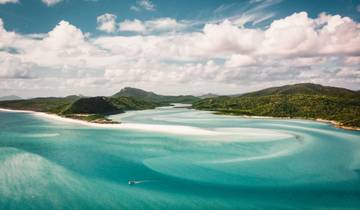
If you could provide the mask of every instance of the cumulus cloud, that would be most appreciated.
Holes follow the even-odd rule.
[[[119,23],[119,30],[122,31],[126,31],[142,33],[158,32],[171,31],[177,31],[186,28],[186,24],[184,23],[179,22],[175,19],[169,18],[160,18],[158,19],[151,20],[145,21],[141,21],[137,19],[131,20],[126,20]]]
[[[201,54],[207,54],[220,55],[232,53],[249,53],[255,51],[259,45],[263,40],[264,33],[260,30],[252,29],[240,28],[234,25],[230,21],[226,20],[219,24],[206,24],[204,27],[203,32],[198,38],[196,45]]]
[[[57,4],[63,1],[64,0],[42,0],[42,2],[48,6],[52,6]]]
[[[0,49],[2,48],[6,48],[12,46],[13,43],[17,36],[14,32],[9,32],[5,30],[3,21],[0,18]]]
[[[81,46],[85,44],[85,36],[80,29],[70,24],[69,22],[65,21],[60,21],[56,27],[48,33],[48,36],[43,39],[42,42],[44,46],[50,50],[59,50],[76,48],[77,46]]]
[[[25,63],[20,59],[16,57],[9,54],[0,53],[0,78],[17,79],[29,78],[30,77],[30,73],[29,69],[30,69],[32,65],[28,63]]]
[[[155,3],[154,5],[150,0],[138,0],[136,3],[136,5],[132,5],[130,8],[131,10],[139,12],[138,11],[144,10],[151,11],[155,11],[156,9]]]
[[[146,27],[143,22],[137,19],[133,19],[135,20],[126,20],[122,22],[119,23],[119,30],[122,31],[139,32],[144,32],[146,31]]]
[[[19,0],[0,0],[0,4],[14,3],[19,3]]]
[[[232,67],[248,66],[256,64],[256,60],[253,57],[245,55],[237,54],[235,54],[231,56],[231,58],[227,61],[226,62],[226,66],[231,68]]]
[[[294,55],[311,56],[315,54],[326,54],[330,55],[343,54],[357,54],[360,50],[360,46],[356,43],[360,43],[359,28],[359,24],[347,17],[342,17],[338,15],[332,16],[333,15],[322,14],[316,19],[310,19],[305,11],[300,13],[296,13],[286,18],[274,21],[265,32],[264,49],[262,53],[270,53]]]
[[[159,19],[147,21],[145,23],[149,29],[150,30],[174,30],[179,29],[184,27],[184,25],[183,23],[179,23],[177,20],[170,18],[161,18]]]
[[[117,25],[116,20],[117,16],[113,14],[106,13],[106,14],[101,15],[97,17],[97,29],[109,33],[115,32],[117,29]]]
[[[196,31],[176,33],[146,34],[150,31],[173,30],[183,23],[169,18],[165,18],[145,21],[131,20],[120,22],[119,30],[141,33],[136,35],[104,35],[97,37],[91,37],[67,21],[61,21],[49,32],[38,37],[27,36],[6,30],[0,18],[0,77],[5,78],[29,78],[31,72],[37,72],[37,76],[43,76],[44,85],[58,84],[64,90],[81,86],[84,93],[91,90],[98,94],[101,88],[93,87],[105,87],[109,92],[129,84],[141,87],[156,87],[166,91],[175,91],[181,86],[199,90],[203,87],[214,87],[210,90],[216,90],[221,87],[227,90],[235,90],[253,88],[260,82],[264,85],[284,84],[298,82],[319,82],[325,84],[334,84],[357,88],[360,81],[360,24],[350,18],[337,15],[321,14],[316,18],[311,18],[303,11],[281,19],[275,20],[267,27],[263,29],[240,27],[229,19],[219,23],[206,23],[202,30]],[[32,77],[21,87],[30,87],[29,83],[40,82]],[[12,82],[1,82],[3,86],[17,84]],[[54,83],[55,77],[59,83]],[[109,16],[103,20],[110,20]]]

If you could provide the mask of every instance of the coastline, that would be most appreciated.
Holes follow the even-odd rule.
[[[180,135],[208,135],[212,136],[217,134],[217,132],[212,131],[204,129],[187,126],[160,125],[152,125],[136,123],[122,123],[118,122],[112,123],[96,123],[78,119],[64,117],[59,115],[33,111],[25,110],[16,110],[0,108],[0,111],[6,112],[23,113],[29,113],[42,118],[70,123],[100,128],[116,129],[133,130],[139,130],[149,132],[153,132],[168,133]],[[343,126],[338,122],[333,120],[329,120],[318,118],[319,119],[296,118],[282,117],[260,116],[238,115],[227,115],[221,114],[221,115],[247,118],[256,119],[290,119],[309,120],[317,122],[326,123],[331,125],[337,128],[354,131],[360,131],[360,127],[355,127]]]
[[[94,126],[98,127],[100,125],[104,125],[100,123],[94,123],[82,120],[64,117],[54,114],[45,113],[43,112],[39,112],[27,110],[17,110],[0,108],[0,111],[4,112],[23,113],[27,113],[32,114],[39,117],[55,120],[69,123],[82,124],[80,125]]]
[[[354,127],[341,125],[341,123],[337,121],[332,120],[328,120],[319,118],[317,119],[315,119],[315,121],[320,122],[331,124],[333,126],[337,128],[339,128],[347,130],[360,131],[360,127]]]
[[[324,123],[332,125],[334,127],[346,130],[359,131],[360,131],[360,127],[343,126],[340,122],[333,120],[329,120],[318,118],[315,119],[311,118],[298,118],[282,117],[278,117],[260,116],[246,116],[246,118],[259,119],[290,119],[307,120]]]
[[[324,123],[329,124],[336,128],[353,131],[360,131],[360,127],[345,126],[340,123],[340,122],[333,120],[328,120],[319,118],[313,119],[315,118],[300,118],[282,117],[263,116],[258,116],[242,115],[226,114],[222,113],[218,113],[215,111],[210,111],[213,112],[213,113],[218,115],[229,116],[240,117],[252,119],[290,119],[307,120]],[[195,110],[197,110],[196,108]],[[205,109],[204,111],[206,111]]]
[[[218,135],[218,132],[189,126],[165,125],[155,125],[135,123],[125,123],[111,124],[94,123],[77,119],[63,117],[58,115],[26,110],[18,110],[6,109],[0,108],[0,111],[4,112],[23,113],[28,113],[41,118],[51,120],[88,126],[96,128],[109,129],[133,130],[138,130],[147,132],[151,132],[168,133],[177,135],[200,136],[211,136]]]

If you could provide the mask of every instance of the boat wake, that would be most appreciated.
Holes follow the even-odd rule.
[[[155,182],[155,180],[129,180],[128,183],[130,185],[135,185],[144,183]]]

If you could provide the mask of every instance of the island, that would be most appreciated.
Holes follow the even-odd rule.
[[[192,104],[193,109],[213,111],[217,114],[248,116],[261,116],[285,118],[295,118],[316,120],[331,123],[338,127],[346,129],[359,130],[360,126],[360,92],[342,88],[325,86],[309,83],[300,83],[302,84],[287,85],[279,87],[274,87],[239,95],[227,96],[222,96],[203,99]]]
[[[161,95],[151,92],[135,88],[126,87],[111,96],[88,97],[73,95],[65,97],[58,97],[36,98],[24,100],[20,100],[0,101],[0,108],[16,110],[24,110],[42,112],[53,114],[63,117],[85,121],[93,123],[110,124],[121,123],[111,120],[106,116],[123,113],[132,110],[141,110],[152,109],[162,106],[168,106],[174,103],[183,103],[192,104],[190,108],[201,110],[213,111],[217,114],[232,115],[251,117],[258,116],[267,117],[290,118],[308,119],[331,123],[337,127],[347,129],[360,130],[360,95],[359,91],[354,91],[342,88],[325,86],[309,83],[300,83],[302,84],[287,85],[279,87],[273,87],[249,93],[225,96],[219,96],[212,94],[208,97],[197,97],[189,95],[171,96]]]
[[[19,110],[40,112],[57,115],[62,117],[80,120],[92,123],[107,124],[114,124],[121,123],[108,118],[109,115],[124,113],[124,111],[153,109],[160,106],[169,106],[173,103],[192,103],[200,99],[196,97],[188,95],[180,96],[171,96],[161,95],[135,88],[126,87],[110,97],[103,96],[91,97],[87,97],[79,95],[73,95],[65,97],[53,97],[37,98],[22,100],[16,100],[0,101],[0,108],[15,110]]]

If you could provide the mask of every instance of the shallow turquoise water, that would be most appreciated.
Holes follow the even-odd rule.
[[[219,116],[206,112],[175,108],[160,108],[160,109],[126,113],[111,117],[126,123],[137,124],[158,125],[164,129],[154,132],[149,132],[139,129],[103,129],[68,123],[51,121],[25,113],[14,113],[0,112],[0,209],[305,209],[360,209],[360,132],[340,130],[323,123],[301,120],[249,119],[235,117]],[[128,180],[136,180],[137,184],[131,186],[127,184]],[[180,128],[185,132],[181,135],[176,133]]]

